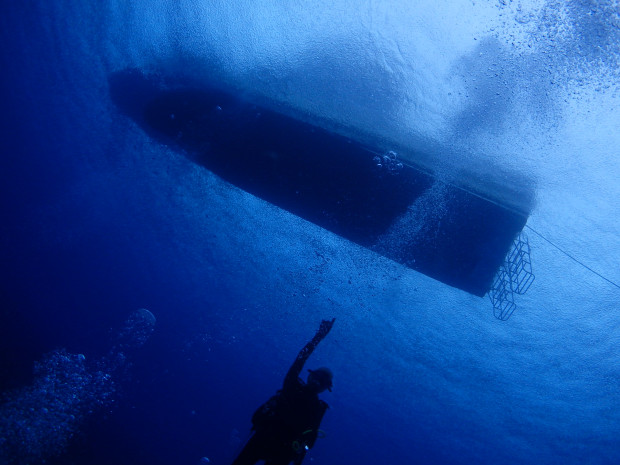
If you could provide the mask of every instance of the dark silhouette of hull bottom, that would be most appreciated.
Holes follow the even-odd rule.
[[[526,216],[437,179],[411,165],[401,166],[394,156],[303,121],[242,100],[221,90],[159,86],[137,71],[128,70],[110,76],[111,95],[120,110],[132,117],[149,135],[180,147],[190,159],[244,190],[358,244],[440,281],[478,296],[486,293],[514,238],[525,225]]]

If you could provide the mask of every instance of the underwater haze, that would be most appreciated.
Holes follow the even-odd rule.
[[[304,461],[316,464],[620,464],[620,6],[613,0],[274,1],[111,0],[107,1],[28,0],[3,3],[0,9],[1,136],[0,141],[0,464],[230,464],[249,436],[253,411],[281,387],[287,369],[323,319],[337,320],[305,368],[328,366],[334,373],[334,390],[320,395],[330,406],[321,425],[324,433]],[[447,185],[522,217],[518,240],[528,242],[533,281],[526,293],[509,292],[501,302],[515,302],[508,315],[499,313],[488,296],[475,295],[311,221],[230,182],[196,161],[184,148],[146,129],[135,102],[148,97],[143,87],[116,99],[111,84],[118,73],[137,73],[164,88],[214,88],[362,144],[397,153],[402,163],[434,178],[435,185],[405,211],[422,224],[456,224],[451,233],[466,248],[478,223],[454,223]],[[433,231],[406,223],[403,215],[389,231],[423,249]],[[327,158],[319,166],[333,181],[334,167]]]

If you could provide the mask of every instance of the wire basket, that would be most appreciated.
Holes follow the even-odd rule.
[[[521,295],[525,294],[533,282],[535,277],[532,271],[529,241],[526,235],[521,232],[518,237],[514,240],[511,248],[506,257],[504,262],[499,268],[494,280],[491,288],[488,294],[493,306],[494,316],[503,321],[508,320],[511,316],[516,308],[514,300],[514,294]]]

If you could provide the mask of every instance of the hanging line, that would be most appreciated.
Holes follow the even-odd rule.
[[[616,287],[620,289],[620,285],[617,284],[594,270],[575,258],[567,252],[565,251],[538,232],[528,225],[526,224],[525,226],[534,233],[554,247],[574,261],[588,270],[601,278]]]

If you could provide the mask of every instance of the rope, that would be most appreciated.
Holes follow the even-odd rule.
[[[538,232],[528,225],[525,225],[528,229],[534,233],[561,252],[574,261],[583,267],[604,280],[616,287],[620,289],[620,285],[614,282],[602,275],[583,263],[561,248],[555,244]]]

